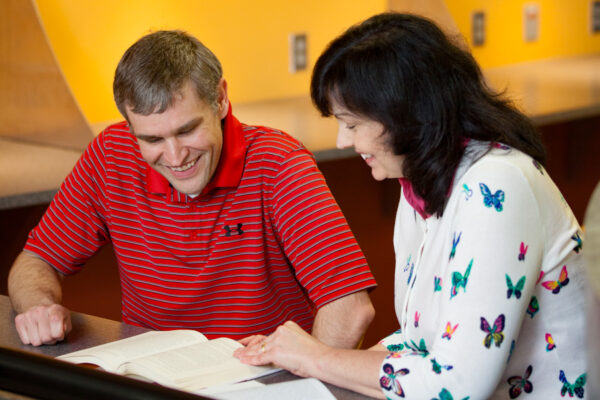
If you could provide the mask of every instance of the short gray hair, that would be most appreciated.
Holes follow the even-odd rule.
[[[117,67],[113,84],[113,89],[116,105],[123,116],[127,119],[126,107],[130,107],[136,114],[148,115],[155,112],[161,113],[171,105],[175,94],[189,81],[194,85],[199,97],[216,110],[218,99],[218,86],[222,76],[222,67],[215,55],[197,39],[183,31],[172,30],[154,32],[139,39],[125,52]]]

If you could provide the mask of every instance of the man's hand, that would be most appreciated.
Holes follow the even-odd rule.
[[[59,341],[62,341],[65,337],[72,329],[70,313],[68,309],[58,304],[52,304],[32,307],[24,313],[18,314],[15,318],[15,323],[17,331],[21,340],[25,344],[30,344],[34,346],[39,346],[43,344],[54,344]]]
[[[60,305],[62,294],[60,281],[63,277],[57,273],[54,268],[37,256],[23,251],[15,261],[10,271],[8,279],[8,290],[12,305],[17,315],[15,319],[15,325],[21,340],[25,344],[37,346],[44,344],[53,344],[63,339],[71,330],[71,319],[69,310]]]

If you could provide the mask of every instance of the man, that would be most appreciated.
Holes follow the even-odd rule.
[[[115,250],[121,278],[123,322],[155,329],[195,328],[210,337],[225,336],[239,339],[255,333],[268,334],[287,319],[295,321],[325,343],[341,347],[355,347],[375,313],[365,290],[376,285],[362,254],[310,153],[298,142],[284,133],[269,128],[246,126],[233,117],[219,60],[196,39],[180,31],[160,31],[143,37],[126,51],[115,72],[114,91],[117,106],[127,121],[109,127],[93,140],[61,187],[38,226],[30,234],[24,250],[15,261],[9,276],[9,294],[17,315],[15,321],[22,342],[33,345],[50,344],[63,339],[71,328],[69,311],[61,305],[61,277],[76,273],[99,248],[110,240]]]

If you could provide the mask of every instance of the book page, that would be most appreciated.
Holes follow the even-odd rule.
[[[139,358],[132,362],[125,364],[123,370],[125,374],[133,374],[145,376],[163,385],[175,387],[182,390],[192,391],[206,387],[226,383],[230,383],[253,378],[278,370],[271,367],[259,367],[242,364],[233,354],[234,350],[243,346],[236,341],[224,337],[212,340],[162,352],[145,357]]]
[[[225,393],[233,391],[244,390],[265,386],[265,384],[260,382],[256,380],[249,380],[236,383],[229,384],[225,384],[217,385],[195,391],[192,393],[210,397],[213,397],[220,393]]]
[[[163,351],[168,351],[175,348],[206,341],[206,337],[197,331],[189,330],[175,330],[171,331],[154,331],[148,332],[128,338],[85,349],[59,356],[56,358],[74,363],[88,363],[97,365],[110,372],[118,372],[119,368],[124,362],[129,361]]]
[[[221,400],[277,400],[281,399],[292,400],[302,400],[306,399],[317,400],[336,400],[333,395],[322,382],[314,378],[305,378],[262,386],[249,388],[241,387],[231,391],[223,392],[210,393],[211,397]],[[205,394],[201,390],[199,394]]]

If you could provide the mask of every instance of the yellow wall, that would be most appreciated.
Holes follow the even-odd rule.
[[[118,60],[127,47],[146,32],[159,29],[184,29],[199,37],[222,60],[232,102],[241,102],[288,97],[307,93],[312,64],[328,42],[350,25],[387,8],[388,0],[351,1],[343,0],[228,0],[217,1],[200,0],[35,0],[50,41],[69,84],[88,121],[94,123],[120,118],[112,99],[112,77]],[[539,41],[530,44],[523,41],[522,17],[524,0],[444,0],[460,31],[470,44],[470,20],[472,11],[481,10],[486,12],[486,45],[472,49],[476,58],[484,68],[543,58],[600,52],[600,35],[589,35],[589,0],[539,0],[541,20]],[[309,44],[309,69],[295,74],[288,73],[288,33],[307,31]]]
[[[600,52],[600,34],[590,34],[590,0],[538,0],[534,1],[512,0],[446,0],[446,4],[459,29],[471,45],[471,14],[475,11],[484,11],[486,15],[486,43],[480,47],[471,47],[474,56],[483,68],[492,67],[526,61],[554,57],[588,54]],[[539,41],[526,43],[523,38],[523,6],[531,3],[538,3],[540,13]]]
[[[241,102],[294,96],[307,93],[310,75],[310,67],[328,42],[350,25],[385,9],[386,0],[352,1],[334,0],[144,0],[36,0],[41,19],[68,83],[89,122],[94,123],[120,118],[112,99],[112,80],[115,68],[122,54],[136,39],[152,30],[165,29],[184,29],[195,35],[209,47],[222,62],[232,101]],[[294,74],[288,73],[288,34],[301,31],[308,33],[309,70]]]

